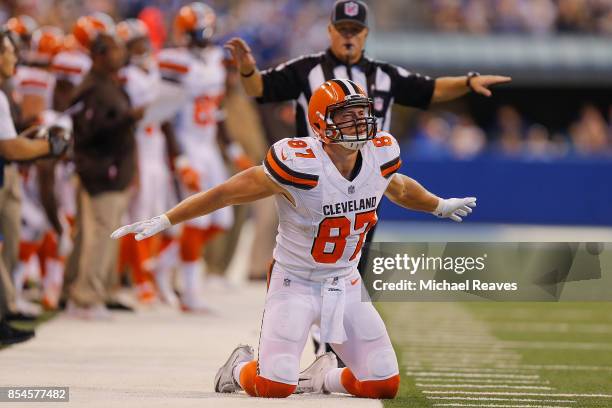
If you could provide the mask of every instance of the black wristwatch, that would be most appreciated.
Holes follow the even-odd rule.
[[[471,84],[471,80],[475,77],[481,76],[480,75],[480,73],[473,71],[471,71],[467,73],[466,85],[473,93],[474,91],[474,90]]]

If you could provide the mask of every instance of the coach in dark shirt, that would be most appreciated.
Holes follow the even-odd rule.
[[[106,34],[99,34],[91,44],[92,69],[75,91],[74,106],[82,105],[73,116],[74,136],[74,159],[80,182],[77,221],[78,231],[74,250],[69,261],[67,276],[69,288],[68,312],[78,317],[93,318],[103,318],[107,316],[104,304],[109,300],[116,257],[116,245],[109,237],[111,232],[118,227],[128,204],[128,188],[135,176],[136,167],[134,130],[137,122],[143,115],[143,109],[133,109],[117,75],[125,60],[125,49],[115,38]]]
[[[248,45],[241,39],[235,37],[225,45],[232,53],[240,69],[242,83],[249,95],[256,97],[260,103],[296,100],[296,113],[297,137],[315,136],[307,123],[307,106],[312,92],[324,82],[333,78],[350,79],[361,85],[373,100],[374,114],[378,118],[380,130],[389,131],[391,107],[394,103],[424,109],[428,108],[431,103],[447,101],[463,96],[471,90],[485,96],[491,96],[489,86],[510,81],[510,77],[481,75],[474,73],[458,77],[443,77],[435,79],[410,72],[403,68],[367,57],[363,52],[368,33],[368,7],[360,1],[349,1],[343,0],[335,3],[328,28],[330,47],[324,52],[300,57],[268,70],[261,72],[257,69],[255,60]]]

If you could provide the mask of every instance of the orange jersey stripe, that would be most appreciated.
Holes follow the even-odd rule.
[[[289,183],[297,184],[302,185],[314,187],[318,184],[318,181],[301,178],[289,174],[279,166],[274,157],[271,150],[267,153],[266,161],[272,169],[274,173]]]
[[[179,73],[184,74],[188,72],[189,71],[189,67],[183,65],[167,62],[160,62],[158,66],[162,69],[167,69],[175,71]]]
[[[396,172],[400,168],[402,163],[400,159],[396,164],[381,171],[382,176],[385,177]]]

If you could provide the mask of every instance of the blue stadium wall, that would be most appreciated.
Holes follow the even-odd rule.
[[[478,200],[477,210],[469,218],[469,222],[586,225],[612,226],[612,160],[595,160],[568,159],[552,162],[533,162],[485,157],[469,161],[443,160],[421,160],[403,155],[401,172],[414,178],[431,191],[443,197],[455,197],[476,196]],[[384,220],[432,220],[430,215],[403,210],[384,198],[380,208],[380,218]]]

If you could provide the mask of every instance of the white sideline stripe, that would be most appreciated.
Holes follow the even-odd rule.
[[[482,377],[509,378],[537,379],[539,378],[539,375],[510,374],[484,373],[460,373],[454,372],[446,373],[426,371],[407,371],[404,373],[408,375],[421,376],[432,376],[455,377],[471,377],[475,378]]]
[[[437,388],[488,388],[511,389],[521,389],[544,390],[553,390],[553,387],[541,386],[514,385],[500,384],[433,384],[417,383],[416,385],[420,387]]]
[[[424,363],[417,365],[404,365],[403,367],[409,370],[415,370],[413,371],[424,370],[442,372],[479,372],[486,373],[491,372],[503,374],[513,374],[523,370],[518,368],[523,366],[517,366],[519,365],[510,366],[506,366],[511,368],[498,368],[492,367],[486,368],[482,368],[470,366],[457,365],[457,366],[448,364],[442,365],[432,365]]]
[[[484,391],[480,392],[464,391],[430,391],[424,390],[423,393],[426,394],[446,394],[469,395],[493,395],[516,396],[536,396],[553,397],[566,398],[581,397],[604,398],[612,398],[612,394],[583,394],[561,393],[551,394],[551,393],[509,392],[492,392]]]
[[[465,371],[469,372],[474,371],[484,371],[495,372],[508,371],[513,372],[531,370],[570,370],[593,371],[612,371],[612,366],[606,366],[554,365],[531,365],[527,364],[523,365],[515,364],[495,364],[495,367],[483,368],[475,368],[472,366],[466,366],[461,364],[449,363],[442,365],[434,365],[426,368],[433,371]],[[428,363],[420,363],[412,361],[412,364],[404,365],[405,368],[410,369],[417,370],[425,368],[424,366],[428,366]]]
[[[495,404],[454,404],[456,403],[448,404],[434,404],[433,407],[489,407],[494,408],[492,407],[505,408],[566,408],[569,406],[563,406],[541,405],[527,405],[523,404],[519,405]]]
[[[434,400],[456,400],[479,401],[499,401],[522,402],[535,402],[558,403],[576,403],[576,400],[558,400],[554,399],[552,400],[540,399],[518,398],[506,398],[484,397],[439,397],[431,396],[427,399]]]
[[[540,341],[536,342],[530,341],[510,341],[496,342],[492,340],[488,342],[474,343],[469,342],[467,343],[457,342],[451,343],[452,339],[457,339],[457,336],[449,336],[448,339],[449,340],[448,347],[458,347],[464,349],[472,347],[475,349],[477,345],[493,344],[498,348],[503,350],[514,349],[552,349],[585,350],[612,350],[612,345],[605,343],[579,342],[568,342]],[[417,341],[409,341],[410,346],[416,346],[420,348],[439,348],[432,345],[433,338],[429,339],[421,339]],[[436,341],[444,344],[444,337],[440,338],[436,337]]]
[[[578,365],[574,366],[570,365],[511,365],[504,365],[502,364],[498,367],[505,368],[514,368],[538,370],[573,370],[596,371],[612,371],[612,366],[584,366]]]
[[[499,383],[500,380],[496,379],[486,379],[476,378],[472,379],[468,378],[453,378],[431,377],[416,377],[416,381],[421,381],[432,382],[439,381],[449,383],[463,382],[470,383]],[[547,384],[550,382],[547,380],[518,380],[504,379],[504,384]]]

